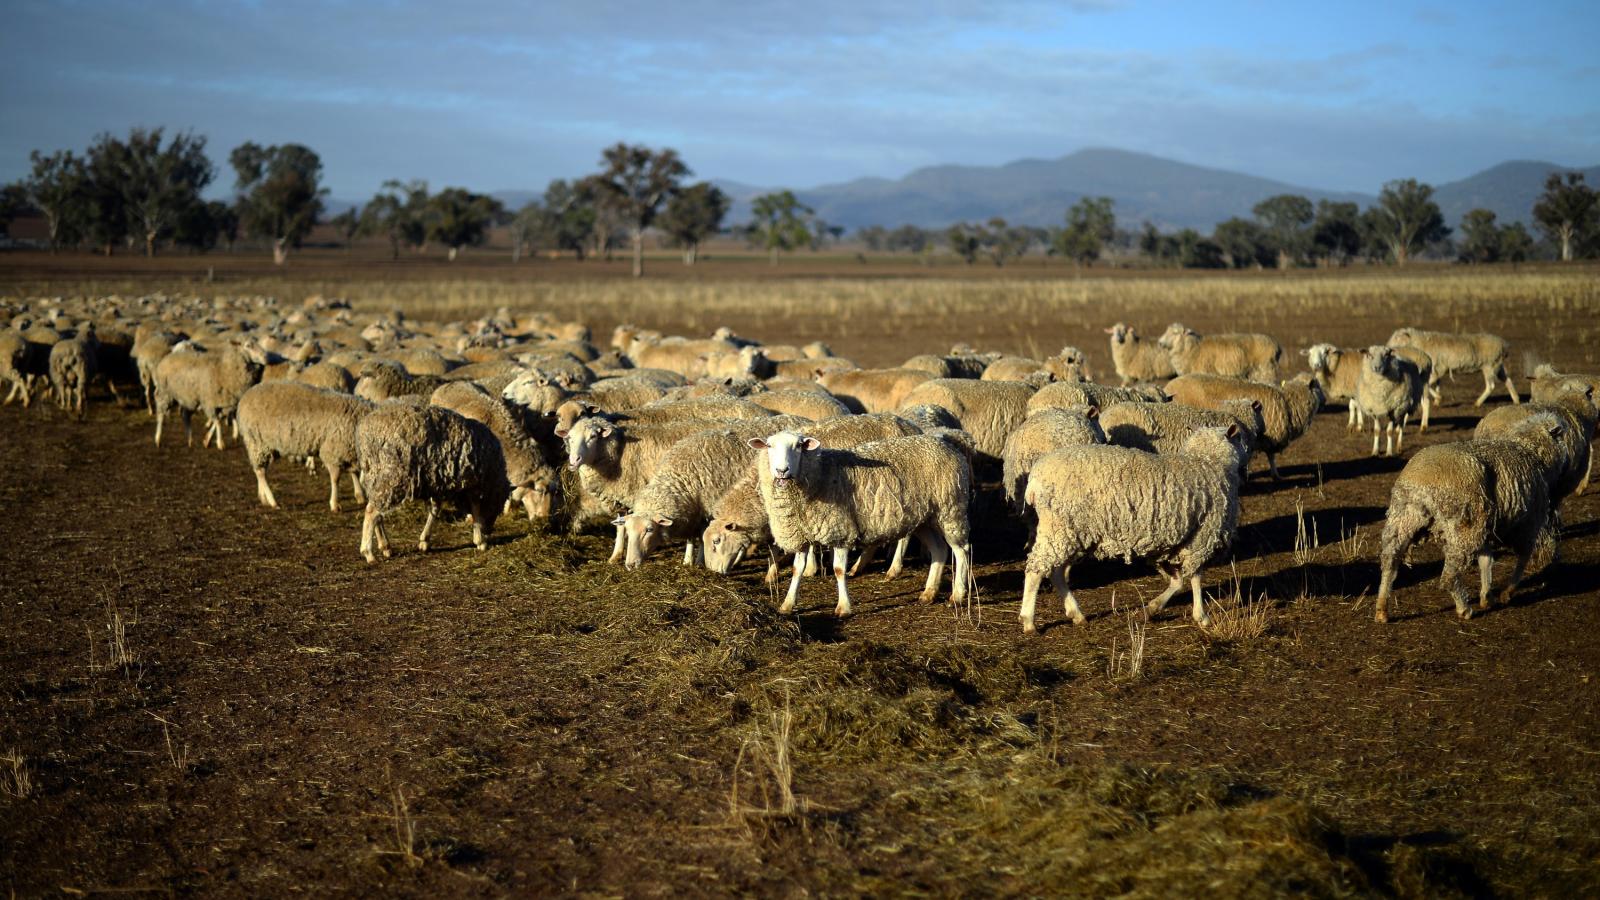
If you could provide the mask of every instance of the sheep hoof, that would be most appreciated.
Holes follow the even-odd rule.
[[[1380,611],[1375,613],[1374,620],[1377,624],[1386,624],[1389,622],[1389,618],[1386,612]]]
[[[376,557],[372,552],[368,551],[363,553],[364,558],[368,564],[372,564],[376,563]]]
[[[936,596],[936,591],[924,591],[919,596],[919,603],[926,605],[932,603]]]
[[[1018,617],[1021,618],[1022,629],[1025,634],[1036,634],[1036,628],[1033,619]]]
[[[392,551],[389,547],[385,547],[381,549],[382,556],[386,559],[390,559],[393,555]]]
[[[1457,610],[1458,617],[1464,620],[1470,620],[1473,614],[1470,607],[1462,607]]]
[[[1087,624],[1087,618],[1081,614],[1070,618],[1070,621],[1076,626],[1083,626]]]
[[[785,603],[781,604],[778,610],[780,614],[791,614],[794,612],[795,604],[786,601]]]
[[[417,545],[419,552],[425,553],[429,551],[429,546],[428,542],[424,541],[419,541],[418,545]]]
[[[1197,625],[1202,628],[1209,628],[1211,624],[1211,621],[1208,616],[1200,616],[1194,620]]]
[[[335,503],[329,505],[332,513],[338,513],[342,511],[339,505]],[[274,509],[276,506],[274,503]]]
[[[834,615],[836,618],[843,619],[849,617],[851,614],[851,610],[849,607],[841,605],[837,605],[834,611]]]

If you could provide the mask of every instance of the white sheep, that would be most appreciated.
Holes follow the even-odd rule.
[[[1204,335],[1179,323],[1173,323],[1157,342],[1168,350],[1174,370],[1181,376],[1192,373],[1223,375],[1276,384],[1283,350],[1276,340],[1267,335],[1251,333]]]
[[[1169,399],[1160,387],[1152,385],[1133,387],[1119,387],[1087,382],[1056,382],[1042,387],[1029,398],[1027,409],[1029,414],[1044,408],[1078,409],[1095,406],[1103,410],[1121,402],[1162,402]]]
[[[1038,460],[1050,452],[1070,446],[1107,443],[1107,438],[1098,421],[1099,409],[1091,406],[1080,411],[1055,408],[1045,408],[1032,413],[1007,437],[1003,452],[1003,483],[1007,499],[1021,512],[1029,473]]]
[[[1190,433],[1200,428],[1238,428],[1233,434],[1245,467],[1254,453],[1263,425],[1259,401],[1237,399],[1225,401],[1216,409],[1204,409],[1180,403],[1129,402],[1116,404],[1101,412],[1097,420],[1110,444],[1166,455],[1180,453]],[[1248,468],[1240,468],[1239,476],[1243,480]]]
[[[319,460],[328,473],[330,483],[329,508],[339,513],[339,479],[348,470],[356,503],[366,502],[358,472],[356,431],[360,419],[373,409],[371,402],[349,395],[293,382],[280,381],[258,384],[244,392],[238,404],[238,421],[247,459],[257,479],[258,499],[264,506],[279,508],[265,474],[273,459],[280,457],[295,461]]]
[[[1476,555],[1480,573],[1479,605],[1486,610],[1490,604],[1494,547],[1505,547],[1517,554],[1516,566],[1501,596],[1503,602],[1511,596],[1535,551],[1555,545],[1555,527],[1551,488],[1571,466],[1561,439],[1566,428],[1553,415],[1541,414],[1526,419],[1500,438],[1477,439],[1423,448],[1406,465],[1394,483],[1381,540],[1381,579],[1375,609],[1375,621],[1388,622],[1388,607],[1398,562],[1425,532],[1443,542],[1444,562],[1440,582],[1452,597],[1458,617],[1470,619],[1469,592],[1461,581]]]
[[[1497,379],[1504,379],[1508,393],[1514,403],[1520,402],[1513,380],[1507,373],[1505,366],[1509,353],[1508,343],[1501,337],[1485,333],[1470,333],[1462,334],[1427,331],[1410,327],[1397,329],[1390,337],[1388,345],[1394,347],[1413,347],[1427,354],[1433,365],[1433,374],[1427,386],[1434,388],[1442,376],[1460,372],[1481,371],[1485,380],[1485,389],[1474,402],[1480,407],[1493,391]]]
[[[1237,425],[1227,429],[1203,428],[1193,432],[1177,455],[1155,455],[1117,446],[1082,446],[1059,450],[1040,459],[1031,474],[1025,498],[1039,516],[1038,533],[1026,564],[1020,618],[1024,632],[1033,633],[1037,596],[1043,579],[1048,577],[1062,600],[1065,613],[1076,625],[1086,621],[1067,580],[1072,565],[1091,555],[1101,559],[1149,559],[1169,580],[1169,587],[1146,606],[1147,615],[1159,612],[1188,580],[1193,596],[1193,620],[1203,625],[1210,621],[1204,610],[1200,571],[1231,544],[1237,528],[1239,509],[1239,470],[1243,462],[1236,440]]]
[[[223,425],[231,419],[244,392],[258,382],[264,361],[254,348],[225,345],[217,349],[207,349],[191,341],[184,341],[158,363],[155,372],[156,394],[156,419],[155,444],[160,446],[166,415],[175,408],[182,418],[188,443],[192,445],[191,417],[196,411],[205,414],[209,423],[205,443],[209,443],[214,435],[218,449],[224,448]]]
[[[1362,364],[1363,351],[1355,348],[1340,348],[1330,343],[1318,343],[1300,352],[1307,357],[1308,368],[1322,386],[1326,400],[1347,403],[1347,428],[1353,430],[1363,424],[1358,404],[1354,401]]]
[[[1109,336],[1111,354],[1114,368],[1125,388],[1130,382],[1148,382],[1169,380],[1177,375],[1172,363],[1171,356],[1163,346],[1146,342],[1139,337],[1134,327],[1120,322],[1104,330]]]
[[[929,380],[918,385],[905,396],[902,406],[937,405],[949,411],[971,437],[980,460],[993,464],[999,464],[1003,456],[1007,436],[1021,424],[1028,414],[1028,402],[1035,392],[1033,386],[1020,382],[990,381],[956,378]]]
[[[430,530],[441,509],[452,509],[471,517],[473,544],[480,550],[487,549],[487,539],[510,491],[499,443],[487,426],[442,408],[399,400],[381,403],[360,420],[357,429],[358,467],[367,496],[360,549],[368,563],[376,562],[373,543],[386,559],[391,553],[381,517],[408,500],[426,500],[430,509],[417,543],[420,551],[427,552]]]
[[[1588,385],[1600,396],[1600,376],[1579,374],[1560,374],[1550,364],[1541,364],[1535,368],[1530,387],[1530,397],[1533,401],[1543,403],[1554,402],[1557,395],[1567,390],[1575,383]]]
[[[865,413],[894,412],[904,406],[906,396],[920,384],[933,378],[933,374],[923,371],[901,368],[897,369],[856,369],[832,371],[821,374],[817,380],[850,408],[852,412]]]
[[[1312,418],[1320,407],[1321,394],[1306,383],[1294,389],[1228,377],[1200,374],[1189,374],[1173,379],[1164,389],[1176,402],[1206,409],[1221,410],[1223,403],[1230,400],[1245,400],[1257,403],[1263,426],[1257,435],[1257,448],[1266,455],[1273,480],[1282,480],[1276,465],[1276,455],[1282,452],[1309,427]]]
[[[1591,444],[1600,414],[1593,399],[1594,387],[1581,377],[1566,380],[1561,390],[1546,391],[1547,402],[1531,401],[1527,404],[1500,407],[1489,412],[1480,420],[1474,431],[1474,438],[1487,439],[1507,435],[1525,420],[1537,415],[1552,416],[1563,424],[1564,430],[1561,440],[1569,466],[1559,479],[1551,485],[1551,507],[1558,510],[1565,499],[1574,493],[1581,494],[1587,489],[1591,466]]]
[[[85,415],[86,396],[90,382],[98,372],[94,331],[91,325],[81,335],[61,340],[51,347],[48,360],[52,390],[61,408],[73,410],[80,419]]]
[[[1371,455],[1378,455],[1380,425],[1384,426],[1385,455],[1395,455],[1402,450],[1404,426],[1426,392],[1426,384],[1414,363],[1398,354],[1395,348],[1375,344],[1363,354],[1363,365],[1358,383],[1356,401],[1364,415],[1373,419],[1373,444]]]
[[[966,455],[943,437],[918,434],[872,442],[849,449],[824,449],[818,439],[784,430],[763,439],[751,439],[750,446],[767,452],[758,465],[761,493],[775,542],[784,550],[796,554],[796,569],[780,612],[793,611],[804,565],[799,555],[813,544],[832,548],[838,595],[835,616],[848,616],[852,610],[846,583],[849,547],[880,543],[914,534],[928,549],[932,562],[921,600],[929,603],[936,594],[946,559],[953,552],[955,561],[952,603],[960,604],[968,594],[971,561],[968,510],[974,480]]]

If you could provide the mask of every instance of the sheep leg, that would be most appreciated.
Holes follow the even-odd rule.
[[[970,544],[949,543],[950,551],[954,559],[953,584],[951,600],[951,605],[958,606],[966,601],[969,593],[969,583],[972,578]],[[1062,584],[1055,584],[1059,593]]]
[[[1579,483],[1575,489],[1575,493],[1582,496],[1586,491],[1590,483],[1593,465],[1593,453],[1591,449],[1587,462],[1584,467],[1584,474]]]
[[[806,567],[808,550],[804,548],[795,555],[793,574],[785,599],[779,608],[779,612],[787,614],[793,612],[797,599],[801,580]]]
[[[1425,432],[1429,424],[1432,402],[1428,391],[1424,389],[1421,399],[1421,420],[1419,429],[1419,433]]]
[[[252,466],[258,482],[258,500],[265,506],[276,509],[278,505],[266,477],[266,464]]]
[[[850,570],[848,574],[853,577],[858,575],[868,566],[874,561],[878,552],[878,544],[874,543],[870,543],[865,546]]]
[[[1348,404],[1347,425],[1347,431],[1354,430],[1359,427],[1358,418],[1359,413],[1357,404],[1352,401]]]
[[[1485,388],[1475,401],[1475,406],[1482,406],[1484,402],[1491,394],[1494,389],[1496,380],[1496,371],[1494,367],[1484,367],[1482,371],[1485,379]]]
[[[848,547],[841,546],[833,548],[833,570],[837,585],[838,593],[838,600],[835,610],[835,616],[839,618],[848,617],[851,613],[851,604],[847,589],[847,581]]]
[[[378,512],[374,504],[368,503],[363,519],[362,534],[360,545],[360,552],[369,564],[377,562],[373,551],[374,534],[377,524]]]
[[[331,512],[340,513],[338,484],[343,472],[343,467],[336,464],[330,465],[324,464],[329,474],[330,486],[329,504]]]
[[[225,451],[226,447],[223,432],[223,417],[220,416],[213,419],[213,427],[215,431],[216,449]]]
[[[1203,627],[1209,625],[1210,621],[1204,607],[1201,577],[1197,572],[1189,577],[1193,598],[1192,618],[1195,623]]]
[[[1508,605],[1513,592],[1522,579],[1533,552],[1533,547],[1531,546],[1518,552],[1515,565],[1509,581],[1500,594],[1500,602]]]
[[[778,559],[775,546],[769,544],[768,548],[769,556],[769,565],[764,579],[764,583],[770,585],[775,582],[781,569]]]
[[[1512,400],[1513,404],[1520,404],[1520,399],[1512,378],[1502,367],[1499,373],[1502,379],[1505,381],[1508,392]]]
[[[691,540],[686,543],[684,556],[682,565],[687,566],[694,566],[696,557],[695,550],[695,541]]]
[[[1176,571],[1169,571],[1165,566],[1157,565],[1158,570],[1169,579],[1169,587],[1146,605],[1147,618],[1163,610],[1172,597],[1183,587],[1182,579]]]
[[[161,439],[166,410],[166,406],[160,406],[155,410],[156,420],[156,426],[154,442],[158,448],[161,443]]]
[[[1480,575],[1479,608],[1486,610],[1491,607],[1492,573],[1493,557],[1492,553],[1480,553],[1477,559]]]
[[[622,559],[625,551],[626,535],[623,526],[617,525],[613,550],[607,562],[613,564]]]
[[[1377,419],[1373,418],[1373,443],[1370,455],[1377,456],[1379,451],[1380,435],[1380,425]]]
[[[483,505],[481,501],[474,501],[472,505],[471,523],[473,544],[480,552],[488,548],[487,540],[492,530]]]
[[[927,549],[932,560],[924,589],[920,596],[920,602],[926,604],[934,600],[941,582],[944,568],[949,557],[950,549],[947,542],[930,533],[925,536],[919,531],[919,536]]]
[[[352,469],[350,473],[350,477],[355,501],[358,503],[366,503],[366,498],[365,493],[359,477],[359,472]]]
[[[437,515],[437,504],[430,500],[427,514],[417,544],[418,550],[425,553],[429,548],[429,535]]]
[[[1267,457],[1271,477],[1275,481],[1281,481],[1283,480],[1276,466],[1275,459],[1275,453],[1267,452]]]
[[[1472,614],[1468,592],[1461,581],[1469,564],[1472,554],[1463,541],[1453,536],[1448,536],[1443,569],[1440,581],[1452,598],[1454,602],[1457,615],[1463,619],[1470,619]]]
[[[1019,612],[1019,617],[1024,633],[1035,633],[1035,615],[1037,598],[1043,577],[1041,573],[1029,570],[1025,573],[1021,605]]]
[[[909,544],[910,536],[905,536],[898,541],[889,567],[885,577],[885,581],[892,581],[902,573],[904,560]]]
[[[808,577],[813,577],[817,575],[820,567],[820,548],[813,545],[809,545],[806,549],[807,554],[804,574]]]
[[[1068,577],[1070,570],[1070,565],[1064,565],[1050,572],[1051,582],[1063,604],[1064,614],[1076,625],[1082,625],[1086,624],[1086,618],[1069,586]]]

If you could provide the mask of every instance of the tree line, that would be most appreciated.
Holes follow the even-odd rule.
[[[349,247],[360,236],[386,239],[394,256],[439,245],[453,261],[463,247],[482,245],[493,226],[507,229],[513,261],[538,250],[569,252],[582,259],[629,247],[635,277],[642,275],[644,237],[651,232],[692,266],[705,239],[727,232],[768,253],[773,264],[781,253],[838,242],[845,230],[822,219],[787,189],[753,198],[751,222],[724,229],[732,199],[710,182],[686,183],[693,173],[674,150],[618,143],[602,151],[597,171],[583,178],[552,180],[541,196],[512,211],[496,198],[454,186],[433,193],[426,181],[387,180],[369,201],[325,220],[326,196],[320,156],[301,144],[262,146],[249,141],[233,149],[227,160],[235,176],[232,200],[207,200],[201,195],[217,176],[202,135],[136,128],[125,138],[101,133],[81,155],[69,150],[32,153],[30,175],[0,191],[0,230],[16,215],[32,209],[45,220],[49,249],[91,247],[110,255],[119,246],[151,256],[168,245],[204,252],[248,237],[267,241],[279,264],[324,220]],[[973,265],[982,259],[997,266],[1036,252],[1090,266],[1109,253],[1143,255],[1158,264],[1198,269],[1345,265],[1357,259],[1404,264],[1422,253],[1472,263],[1600,256],[1600,198],[1578,172],[1551,173],[1531,213],[1544,244],[1519,223],[1499,224],[1493,211],[1475,208],[1464,216],[1456,233],[1446,226],[1430,186],[1410,178],[1386,183],[1372,207],[1284,194],[1256,203],[1251,218],[1230,218],[1205,235],[1192,228],[1166,233],[1146,221],[1136,232],[1119,228],[1110,197],[1084,197],[1067,210],[1061,227],[1013,226],[1000,217],[941,228],[864,226],[854,235],[868,251],[930,255],[943,250]]]

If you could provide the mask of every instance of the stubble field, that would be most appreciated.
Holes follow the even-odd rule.
[[[221,895],[783,894],[1362,895],[1589,895],[1600,891],[1600,501],[1593,492],[1567,502],[1560,559],[1529,579],[1510,605],[1460,623],[1437,585],[1438,551],[1421,549],[1400,576],[1396,622],[1373,624],[1377,537],[1400,460],[1371,459],[1336,407],[1280,459],[1281,485],[1254,466],[1233,557],[1205,575],[1218,627],[1200,630],[1176,607],[1144,628],[1128,614],[1163,581],[1145,566],[1103,562],[1074,569],[1089,624],[1074,628],[1041,602],[1042,635],[1023,636],[1016,621],[1025,533],[986,487],[975,506],[979,601],[971,610],[918,605],[919,571],[885,584],[879,569],[851,582],[857,615],[834,621],[831,579],[807,580],[798,617],[783,617],[754,564],[727,579],[659,557],[633,573],[603,563],[610,536],[545,534],[507,517],[483,554],[458,526],[440,529],[433,550],[367,566],[356,553],[360,514],[327,512],[323,476],[275,466],[279,512],[258,507],[242,452],[152,446],[149,417],[98,395],[85,423],[43,406],[0,408],[0,885],[20,896],[116,890]],[[1561,370],[1599,371],[1600,277],[1592,270],[1359,272],[1217,277],[856,269],[851,261],[773,276],[744,263],[636,283],[558,263],[537,272],[307,263],[292,277],[242,267],[204,285],[194,264],[23,259],[0,271],[0,292],[16,295],[169,291],[348,297],[362,314],[397,306],[418,317],[472,317],[505,305],[584,319],[601,341],[622,320],[694,335],[724,324],[771,343],[823,340],[863,365],[885,365],[958,342],[1037,356],[1076,343],[1109,376],[1103,327],[1121,319],[1153,333],[1175,319],[1204,330],[1265,330],[1293,351],[1315,341],[1380,344],[1397,325],[1492,331]],[[1431,430],[1406,437],[1406,451],[1471,435],[1476,377],[1448,382]],[[422,518],[412,509],[390,527],[402,549]]]

